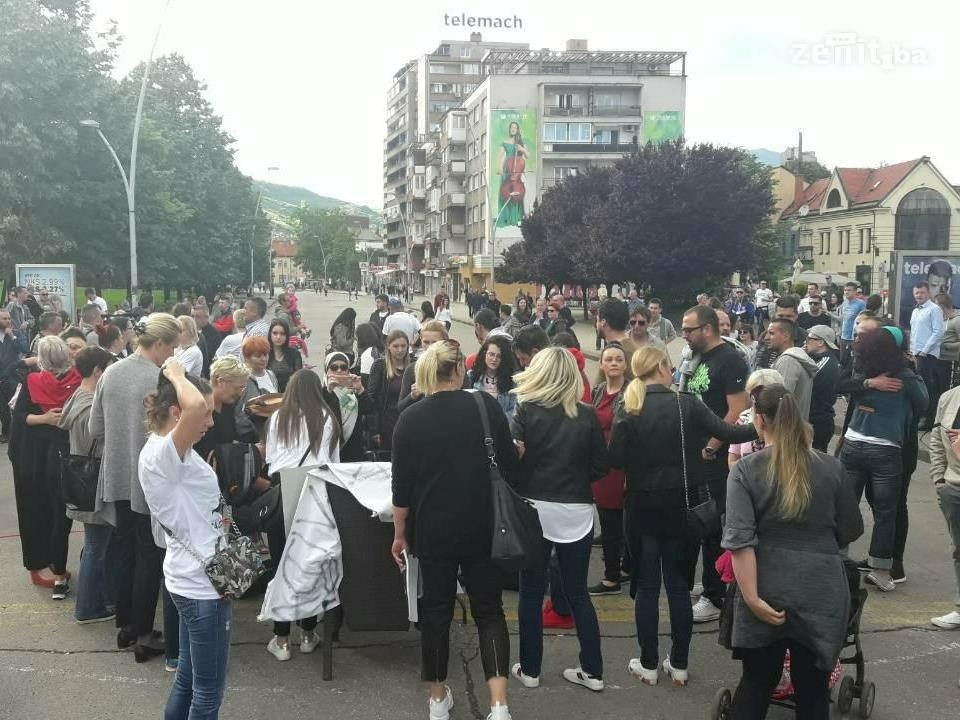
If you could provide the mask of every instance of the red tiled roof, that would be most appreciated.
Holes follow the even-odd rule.
[[[282,241],[273,241],[271,245],[274,257],[282,258],[287,257],[291,258],[296,256],[297,252],[296,246],[294,243]]]
[[[850,205],[878,202],[888,195],[924,158],[921,158],[877,168],[837,168]]]
[[[802,205],[806,205],[812,210],[818,210],[823,200],[824,194],[831,181],[831,178],[824,178],[816,181],[805,188],[795,201],[782,212],[781,217],[785,217],[796,213]]]

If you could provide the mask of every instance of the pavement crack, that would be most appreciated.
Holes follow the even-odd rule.
[[[476,693],[476,685],[472,673],[471,664],[479,657],[479,644],[474,645],[474,638],[472,634],[467,639],[464,626],[460,626],[459,630],[463,640],[459,652],[464,675],[464,692],[469,704],[472,716],[478,720],[483,720],[484,716],[481,710],[481,706]]]

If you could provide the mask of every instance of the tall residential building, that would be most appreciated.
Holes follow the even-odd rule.
[[[409,251],[410,278],[418,290],[423,287],[420,271],[423,267],[426,212],[425,157],[422,146],[429,136],[439,134],[441,120],[447,112],[462,105],[463,100],[474,92],[482,80],[481,69],[483,59],[489,51],[527,51],[528,44],[484,42],[480,33],[472,33],[467,41],[444,41],[433,51],[407,63],[395,73],[387,98],[386,136],[384,142],[384,227],[389,263],[395,263],[406,270]],[[402,271],[400,281],[406,281],[408,274]]]
[[[565,51],[492,48],[481,59],[481,82],[457,108],[451,108],[439,122],[439,128],[414,150],[415,169],[423,163],[426,212],[423,249],[421,275],[428,295],[444,284],[450,294],[459,294],[466,283],[478,287],[489,283],[491,259],[499,265],[504,250],[521,239],[520,222],[533,208],[535,201],[566,177],[592,166],[608,165],[646,143],[675,139],[684,135],[686,72],[684,52],[627,51],[589,51],[585,40],[569,40]],[[413,192],[419,192],[419,178]]]

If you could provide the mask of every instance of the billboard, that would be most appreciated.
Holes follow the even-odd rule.
[[[45,289],[52,294],[58,295],[62,302],[63,309],[68,312],[71,318],[75,317],[75,266],[71,264],[16,264],[15,269],[17,285],[31,286],[37,291]]]
[[[683,111],[652,111],[643,113],[643,141],[656,143],[677,140],[683,136]]]
[[[519,237],[519,225],[523,217],[532,210],[537,191],[536,176],[538,144],[539,137],[536,111],[531,109],[493,109],[490,116],[489,167],[488,185],[491,207],[487,210],[495,221],[498,232],[502,228],[517,228],[516,232],[496,233],[500,236]]]
[[[913,296],[913,287],[920,282],[927,282],[930,287],[931,298],[942,292],[951,295],[954,308],[960,307],[960,252],[944,252],[898,251],[895,255],[894,263],[895,273],[895,286],[893,290],[895,302],[894,317],[902,328],[909,328],[911,314],[916,305]]]

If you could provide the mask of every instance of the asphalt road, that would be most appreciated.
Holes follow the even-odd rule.
[[[21,563],[11,471],[5,455],[0,460],[0,668],[0,720],[91,720],[95,718],[154,719],[160,717],[172,679],[157,660],[138,666],[130,653],[116,652],[112,625],[77,626],[72,620],[73,601],[50,601],[48,591],[32,587]],[[229,681],[221,717],[234,720],[315,718],[426,719],[425,691],[418,681],[418,633],[353,633],[346,629],[335,653],[334,681],[321,681],[319,653],[303,657],[295,651],[292,662],[278,664],[265,650],[271,628],[256,622],[259,598],[235,604]],[[924,464],[920,464],[910,493],[912,524],[906,562],[909,581],[889,596],[871,590],[862,627],[868,678],[878,685],[874,719],[946,720],[959,716],[960,634],[934,629],[928,618],[950,611],[955,590],[948,540]],[[691,684],[686,688],[642,686],[626,672],[627,661],[638,654],[631,600],[625,595],[595,599],[603,632],[606,690],[598,696],[561,680],[561,669],[577,664],[577,642],[572,634],[551,632],[545,641],[545,662],[541,688],[528,691],[511,682],[510,705],[514,718],[638,718],[645,720],[710,717],[711,702],[719,687],[736,685],[740,667],[716,643],[716,623],[697,627],[691,654]],[[486,717],[487,703],[473,625],[453,625],[450,682],[458,705],[450,716],[456,720]],[[314,332],[311,344],[313,362],[321,356],[331,321],[347,305],[346,296],[335,292],[325,299],[306,292],[299,303]],[[469,352],[476,348],[471,326],[455,323],[453,333]],[[516,658],[516,594],[505,593]],[[83,537],[78,530],[72,537],[70,568],[76,569]],[[371,298],[363,296],[354,303],[362,319],[374,308]],[[594,551],[592,579],[600,576],[600,556]],[[772,708],[769,718],[793,717],[790,712]],[[865,554],[864,540],[854,547],[855,558]],[[669,637],[664,635],[661,655],[668,649]],[[871,514],[864,504],[868,528]]]

